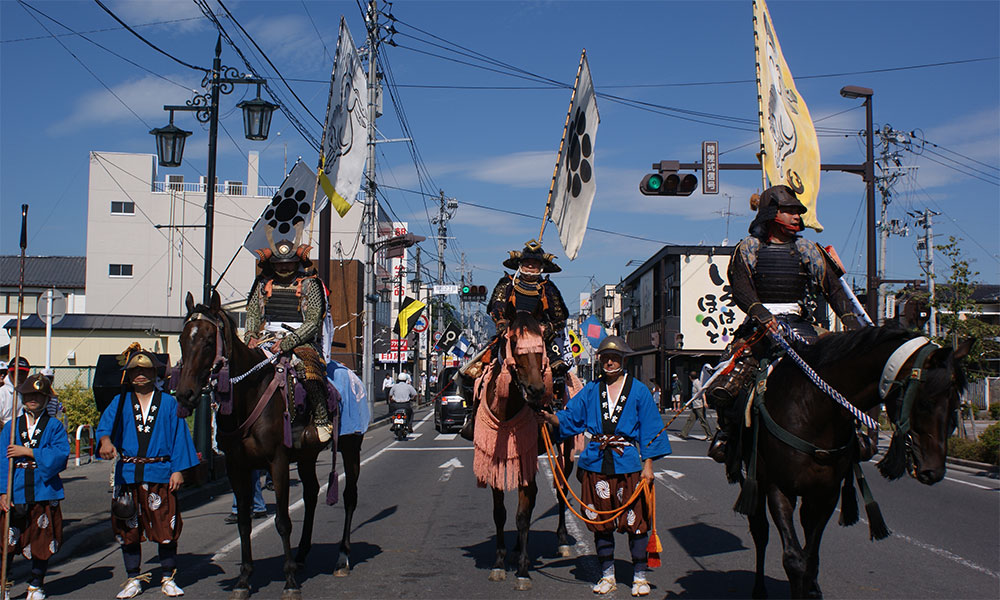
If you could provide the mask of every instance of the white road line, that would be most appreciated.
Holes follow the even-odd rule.
[[[681,489],[665,477],[663,473],[656,473],[654,476],[656,480],[683,500],[690,502],[696,501],[696,498]]]
[[[448,434],[442,433],[435,437],[435,441],[452,441],[457,437],[457,433],[452,433]]]
[[[441,451],[464,450],[473,450],[473,446],[453,447],[415,447],[391,446],[383,449],[389,451]]]
[[[595,554],[587,541],[591,536],[585,534],[576,517],[571,512],[566,519],[566,526],[568,531],[577,541],[574,547],[578,557],[582,557]],[[555,489],[553,475],[547,460],[540,460],[540,466],[548,481],[551,489],[554,495],[559,495]],[[595,572],[590,573],[593,579],[598,576],[597,569],[591,569]],[[585,561],[584,564],[589,565],[592,561]],[[556,497],[557,504],[559,499]]]
[[[997,488],[985,486],[975,483],[965,481],[946,476],[944,479],[954,482],[986,490],[996,491],[1000,488]]]
[[[697,456],[675,455],[667,455],[660,458],[671,459],[683,459],[704,460],[713,460],[707,456]]]
[[[217,562],[234,549],[240,546],[240,538],[238,537],[224,546],[211,558],[212,562]],[[256,538],[264,529],[273,525],[275,518],[276,517],[272,516],[252,528],[251,535],[251,539]],[[360,466],[363,466],[383,453],[391,448],[391,445],[381,449],[367,458],[361,461]],[[296,510],[304,506],[304,500],[301,498],[289,506],[289,515]],[[322,498],[328,488],[328,484],[323,484],[319,490],[318,497]],[[341,473],[338,479],[341,484],[345,479],[345,474]]]

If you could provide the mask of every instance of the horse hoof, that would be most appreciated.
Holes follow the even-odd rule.
[[[524,577],[518,577],[514,588],[518,591],[529,591],[532,587],[532,582],[530,578]]]
[[[494,582],[504,581],[506,578],[506,571],[503,569],[493,568],[487,580]]]
[[[229,596],[229,600],[248,600],[250,596],[250,589],[234,589]]]
[[[573,555],[572,551],[571,546],[567,545],[560,545],[558,548],[558,552],[559,556],[564,557],[572,557]]]
[[[281,600],[302,600],[302,594],[301,589],[283,589],[281,596]]]

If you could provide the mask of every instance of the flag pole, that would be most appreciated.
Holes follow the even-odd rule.
[[[320,154],[318,159],[312,206],[312,215],[309,239],[309,246],[312,242],[313,232],[316,225],[317,216],[315,213],[322,176],[325,168],[325,159],[327,148],[327,136],[330,112],[332,104],[337,60],[340,54],[340,38],[345,26],[344,17],[341,16],[340,30],[331,73],[331,81],[326,114],[323,125]],[[329,263],[330,241],[329,230],[331,226],[329,222],[332,216],[330,211],[333,200],[331,197],[319,216],[320,225],[318,257],[320,278],[325,285],[329,285]]]
[[[14,445],[17,421],[18,403],[19,395],[16,389],[19,384],[18,367],[21,356],[21,322],[23,318],[24,300],[24,282],[25,258],[27,243],[27,220],[28,204],[21,204],[22,215],[20,235],[20,271],[18,289],[18,307],[16,333],[16,354],[13,364],[14,365],[12,382],[15,388],[12,399],[11,422],[11,428],[9,446]],[[6,494],[9,508],[5,511],[2,550],[2,567],[0,567],[0,594],[6,597],[8,570],[9,561],[7,556],[9,544],[10,521],[13,502],[12,496],[14,463],[13,458],[8,458]]]
[[[755,71],[757,95],[759,130],[759,152],[757,156],[761,166],[762,187],[760,191],[767,189],[766,170],[764,167],[765,156],[764,141],[765,129],[764,125],[763,98],[761,87],[761,78],[760,47],[761,41],[758,37],[757,10],[757,2],[763,0],[754,0],[752,5],[753,15],[753,25],[755,57]]]
[[[574,83],[570,102],[567,111],[564,128],[557,155],[557,160],[554,168],[544,212],[540,232],[537,240],[540,245],[543,240],[543,236],[550,212],[552,199],[556,177],[561,159],[571,117],[571,113],[583,64],[585,59],[586,51],[585,49],[581,52],[581,57]]]

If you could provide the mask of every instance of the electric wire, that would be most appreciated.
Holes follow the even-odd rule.
[[[110,27],[106,28],[94,29],[79,32],[19,38],[4,40],[0,40],[0,44],[41,40],[56,37],[67,37],[73,35],[119,31],[123,27]],[[170,24],[195,20],[200,20],[200,17],[189,17],[185,18],[145,23],[134,25],[132,27],[141,27]]]
[[[94,0],[95,3],[128,31],[151,48],[181,65],[191,69],[200,71],[204,73],[209,73],[210,69],[193,65],[176,57],[155,45],[128,25],[112,11],[100,0]]]

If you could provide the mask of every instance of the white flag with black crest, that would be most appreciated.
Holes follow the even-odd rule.
[[[312,218],[316,176],[313,170],[302,161],[298,161],[263,211],[246,238],[243,246],[252,253],[259,249],[272,247],[274,242],[282,240],[296,241],[302,231],[308,228]]]
[[[596,191],[594,154],[595,140],[599,122],[599,113],[585,49],[582,54],[559,155],[550,192],[551,219],[558,229],[560,240],[569,260],[575,259],[582,244]]]

